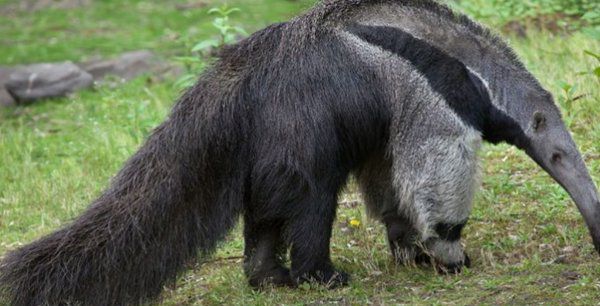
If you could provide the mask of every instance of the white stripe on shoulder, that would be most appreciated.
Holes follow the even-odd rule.
[[[488,81],[483,78],[478,72],[474,70],[470,67],[469,66],[465,66],[469,71],[471,73],[475,76],[484,84],[485,88],[490,96],[491,98],[492,94],[491,89],[490,89]]]

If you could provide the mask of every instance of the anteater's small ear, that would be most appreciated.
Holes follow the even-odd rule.
[[[467,67],[467,72],[470,80],[482,98],[484,98],[486,102],[491,102],[490,92],[489,87],[487,82],[481,78],[481,76],[476,72]]]

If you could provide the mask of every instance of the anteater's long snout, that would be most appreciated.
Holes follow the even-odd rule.
[[[569,133],[565,129],[556,133],[549,133],[554,136],[548,139],[535,141],[527,150],[527,154],[531,157],[543,168],[568,192],[582,214],[591,234],[595,248],[600,254],[600,202],[597,189],[587,169],[582,157]]]
[[[595,248],[600,254],[600,203],[597,190],[579,152],[576,150],[566,154],[554,153],[551,157],[547,170],[552,177],[568,192],[582,214],[591,234]]]

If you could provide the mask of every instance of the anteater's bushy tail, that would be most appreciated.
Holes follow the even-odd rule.
[[[239,153],[231,132],[239,129],[227,124],[236,124],[230,114],[211,110],[219,108],[198,101],[202,95],[189,92],[187,99],[176,106],[169,120],[157,128],[145,144],[126,164],[106,191],[79,217],[70,225],[39,240],[7,254],[0,264],[0,304],[20,305],[114,305],[139,304],[157,297],[166,283],[173,280],[186,264],[200,253],[208,253],[236,222],[241,208],[243,189],[242,169],[233,156]]]

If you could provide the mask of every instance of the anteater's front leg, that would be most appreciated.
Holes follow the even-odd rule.
[[[478,184],[477,148],[479,147],[479,139],[477,134],[466,133],[453,137],[436,137],[426,140],[424,145],[417,149],[420,153],[421,159],[416,161],[412,164],[403,164],[403,161],[394,159],[394,172],[400,175],[402,170],[412,167],[411,175],[394,180],[398,194],[403,194],[400,198],[400,210],[407,213],[420,235],[419,241],[424,253],[430,257],[433,264],[441,272],[455,273],[459,272],[463,266],[469,266],[471,260],[465,254],[460,241],[462,229],[465,225],[470,214],[475,190]]]
[[[481,137],[466,127],[462,130],[455,126],[448,126],[457,130],[444,136],[443,130],[437,131],[438,127],[431,127],[430,134],[415,135],[412,141],[418,145],[409,146],[394,142],[392,148],[390,177],[391,186],[396,204],[394,212],[398,215],[394,218],[388,217],[383,219],[388,228],[388,233],[394,234],[393,229],[402,227],[417,232],[415,242],[423,254],[416,252],[415,261],[429,261],[441,272],[457,273],[462,267],[470,265],[470,260],[465,254],[460,242],[461,232],[469,216],[474,193],[478,180],[477,152]],[[398,244],[405,244],[405,233]],[[421,128],[415,132],[424,132]]]
[[[389,212],[383,216],[382,220],[386,228],[388,243],[390,250],[395,262],[398,264],[408,265],[422,262],[423,256],[421,250],[418,246],[419,235],[413,225],[407,217],[400,215],[396,212]]]
[[[356,173],[359,187],[367,209],[367,214],[371,217],[380,221],[385,225],[389,247],[394,259],[397,264],[413,264],[420,259],[422,259],[422,256],[417,256],[421,253],[417,245],[419,238],[418,232],[408,217],[404,214],[399,213],[398,208],[398,199],[394,190],[392,172],[392,159],[383,152],[379,152],[379,154],[374,154]]]

